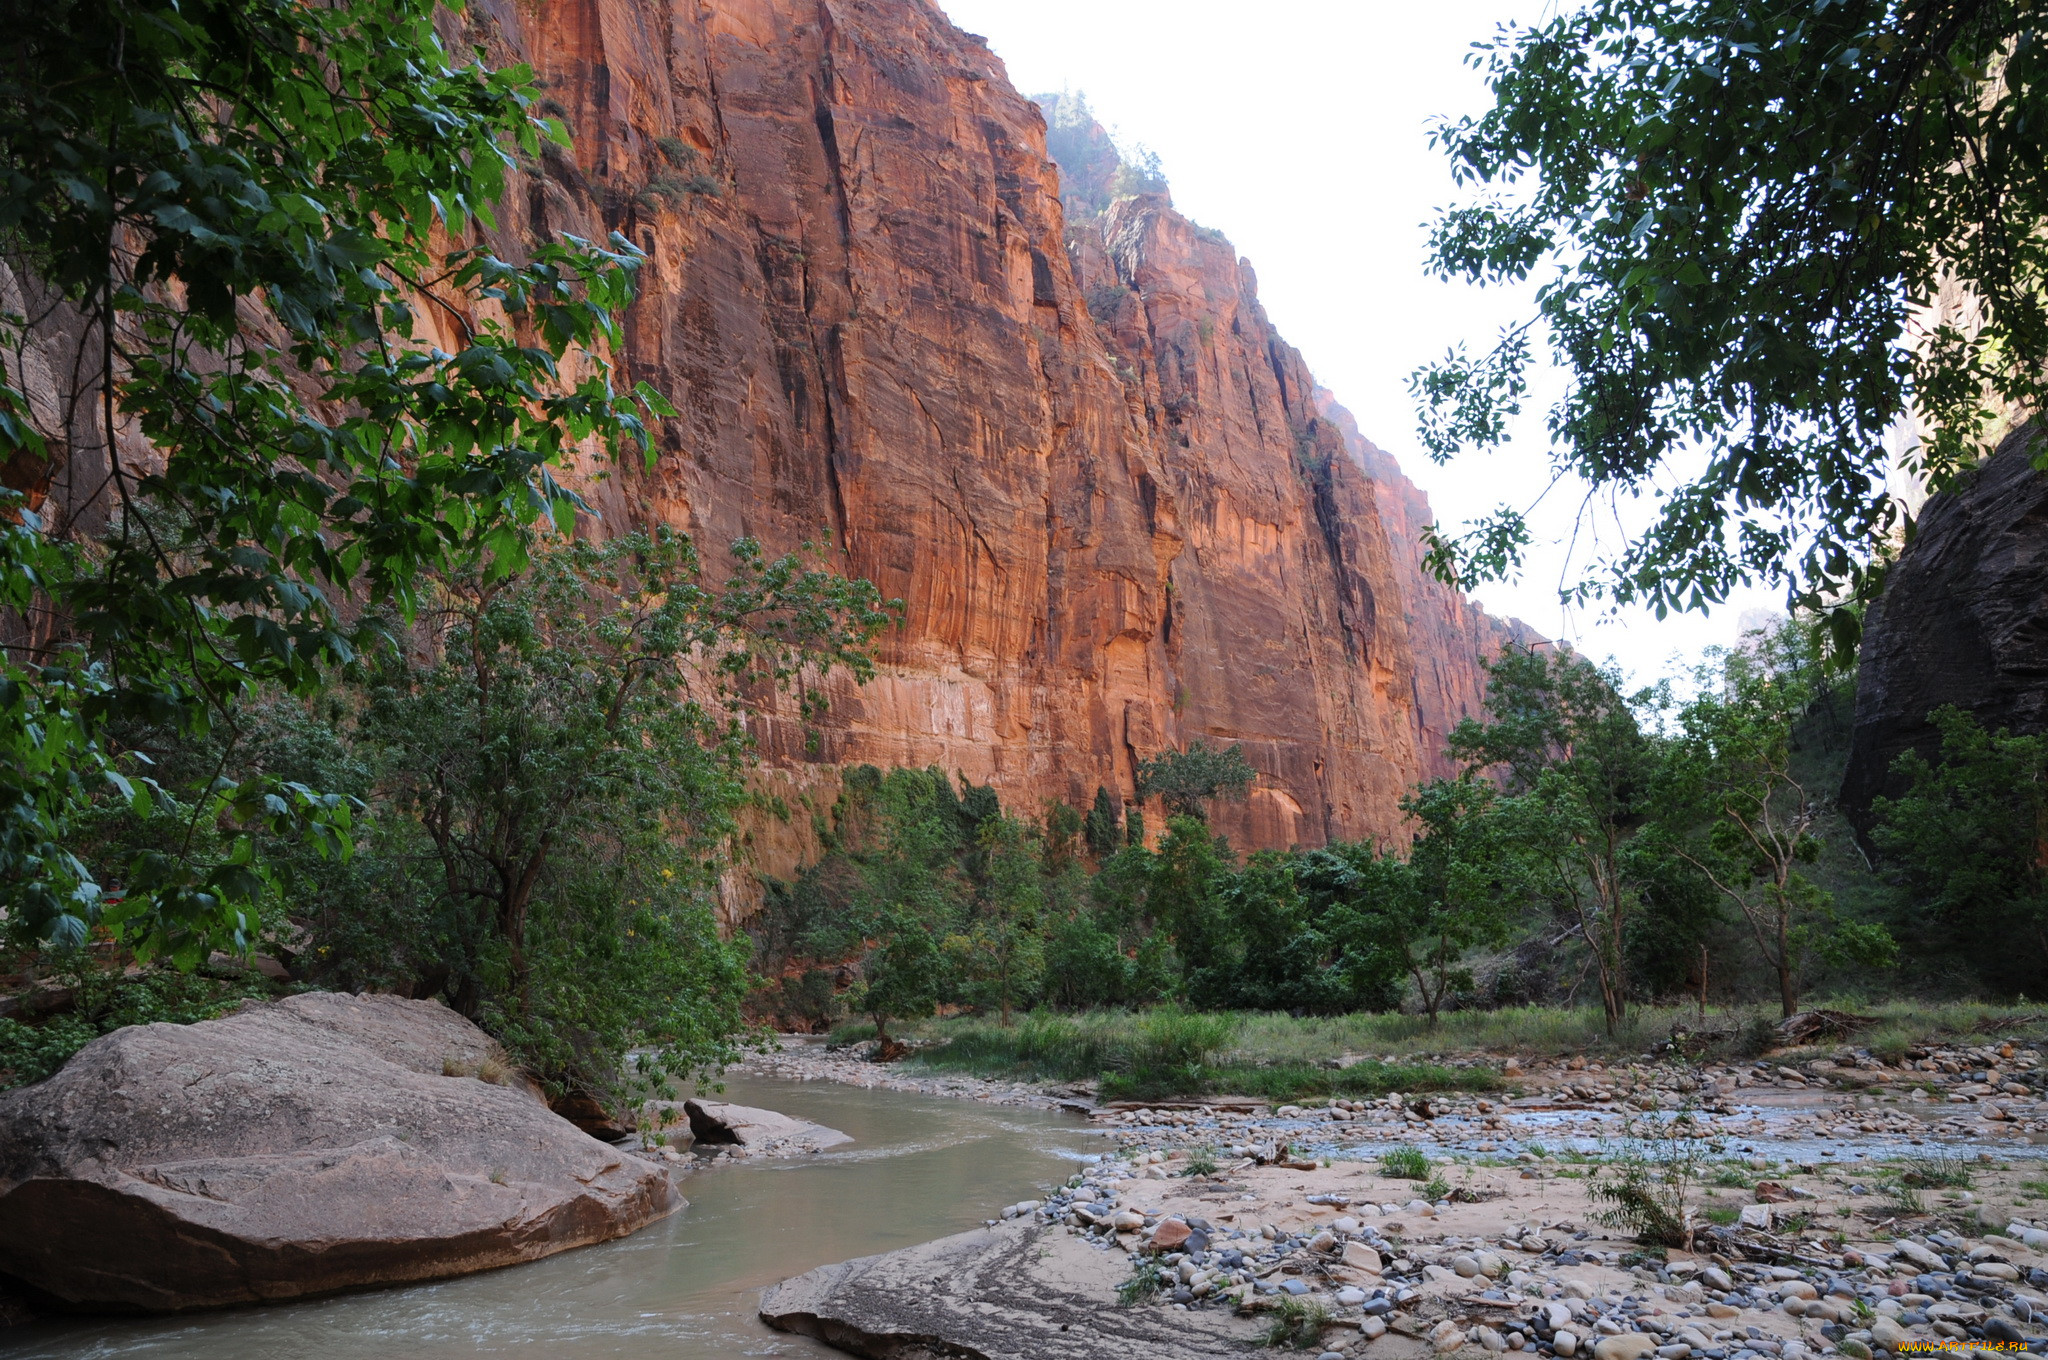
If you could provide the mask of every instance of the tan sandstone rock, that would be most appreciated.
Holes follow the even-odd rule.
[[[84,1307],[167,1311],[301,1297],[330,1291],[450,1276],[520,1262],[627,1234],[682,1205],[665,1169],[597,1142],[551,1112],[532,1090],[442,1073],[473,1068],[491,1046],[482,1032],[436,1002],[312,992],[196,1025],[153,1024],[122,1029],[92,1042],[48,1081],[0,1094],[0,1268],[63,1302]]]

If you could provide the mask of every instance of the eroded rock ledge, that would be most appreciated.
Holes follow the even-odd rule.
[[[821,1267],[765,1291],[759,1314],[772,1327],[813,1337],[867,1360],[1201,1360],[1205,1357],[1242,1357],[1256,1330],[1250,1321],[1227,1315],[1116,1307],[1111,1277],[1121,1265],[1075,1238],[1034,1223],[1015,1221],[884,1254]]]

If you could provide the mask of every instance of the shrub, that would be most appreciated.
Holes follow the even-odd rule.
[[[1403,1146],[1391,1150],[1383,1155],[1381,1162],[1381,1173],[1390,1178],[1421,1181],[1427,1181],[1430,1176],[1430,1163],[1420,1149],[1412,1146]]]

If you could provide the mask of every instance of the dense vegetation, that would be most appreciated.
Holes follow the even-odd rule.
[[[1847,685],[1795,627],[1715,658],[1685,684],[1636,691],[1571,652],[1511,650],[1493,665],[1487,713],[1452,736],[1461,773],[1409,791],[1410,839],[1240,855],[1207,819],[1256,781],[1242,750],[1196,742],[1141,762],[1133,805],[1103,788],[1083,807],[1016,808],[939,770],[847,770],[815,864],[770,890],[752,942],[722,938],[711,910],[752,758],[742,711],[781,693],[812,717],[825,671],[868,674],[867,645],[889,614],[871,587],[743,540],[708,565],[684,538],[584,524],[568,471],[580,455],[651,458],[660,393],[615,391],[608,358],[642,258],[621,238],[493,249],[490,206],[562,127],[540,116],[528,75],[452,56],[428,0],[58,0],[18,11],[0,67],[0,280],[22,307],[0,318],[0,960],[18,1011],[0,1019],[0,1084],[35,1080],[106,1028],[151,1018],[194,1020],[287,985],[386,990],[445,999],[554,1089],[618,1087],[627,1050],[651,1046],[677,1071],[729,1060],[753,1011],[815,1026],[862,1015],[885,1051],[941,1012],[989,1017],[971,1043],[1061,1076],[1114,1066],[1131,1088],[1368,1091],[1479,1080],[1405,1065],[1232,1067],[1238,1012],[1337,1018],[1407,1009],[1427,1031],[1491,1007],[1590,1001],[1613,1037],[1655,998],[1769,996],[1788,1014],[1814,988],[2016,995],[2048,971],[2047,743],[1941,713],[1942,751],[1905,759],[1906,786],[1861,845],[1830,806]],[[1632,488],[1681,447],[1706,446],[1709,468],[1613,566],[1609,590],[1664,605],[1709,602],[1751,576],[1855,587],[1888,512],[1871,477],[1874,436],[1911,399],[1941,424],[1929,470],[1959,466],[1999,403],[2039,404],[2041,234],[1993,227],[2039,220],[2038,44],[2015,4],[1904,8],[1874,0],[1792,11],[1686,0],[1648,25],[1606,2],[1502,39],[1492,59],[1500,110],[1444,137],[1478,181],[1538,172],[1540,193],[1454,214],[1438,238],[1445,270],[1519,277],[1554,253],[1570,264],[1541,307],[1577,383],[1554,424],[1578,471]],[[1528,351],[1519,332],[1488,360],[1457,360],[1424,381],[1439,449],[1497,437]],[[1877,343],[1946,268],[1992,304],[1984,328],[1908,349]],[[1160,189],[1155,167],[1075,144],[1104,173],[1087,202]],[[56,336],[75,346],[81,385],[53,404],[29,389]],[[1052,118],[1054,140],[1096,137],[1078,101]],[[1478,550],[1507,562],[1520,539],[1512,516]],[[258,952],[289,967],[289,983],[264,982],[245,965]],[[88,474],[105,484],[83,500],[51,489]],[[1757,176],[1700,174],[1732,158]]]
[[[1028,822],[973,785],[957,790],[941,771],[854,769],[821,832],[827,853],[794,881],[773,884],[757,933],[761,964],[775,979],[764,1003],[787,1022],[821,1026],[858,1013],[890,1044],[890,1025],[965,1007],[1009,1022],[1017,1008],[1081,1011],[1171,1003],[1202,1012],[1287,1012],[1306,1017],[1411,1008],[1432,1026],[1446,1010],[1596,1000],[1610,1034],[1626,1027],[1631,1006],[1710,988],[1715,1005],[1766,994],[1789,1016],[1814,985],[1872,997],[1900,986],[2013,995],[2048,967],[2035,832],[2041,813],[2042,743],[1983,733],[1957,714],[1947,761],[1907,760],[1913,795],[1881,809],[1877,871],[1824,794],[1838,773],[1846,686],[1822,661],[1809,631],[1789,624],[1708,659],[1681,701],[1668,684],[1624,695],[1615,676],[1564,650],[1511,650],[1492,665],[1487,717],[1460,725],[1450,744],[1466,771],[1416,788],[1404,803],[1415,837],[1399,847],[1346,844],[1238,856],[1201,814],[1244,788],[1233,763],[1204,748],[1147,764],[1146,788],[1176,791],[1162,835],[1149,841],[1135,806],[1115,838],[1116,801],[1100,791],[1086,814],[1056,801]],[[2004,932],[2007,949],[1988,950],[1985,929]]]
[[[615,391],[608,358],[642,258],[626,241],[491,242],[491,212],[512,171],[566,134],[539,113],[528,70],[490,69],[443,46],[434,0],[59,1],[14,15],[0,72],[0,271],[19,306],[0,320],[0,963],[45,1022],[0,1019],[0,1082],[34,1079],[114,1016],[198,1017],[259,982],[194,980],[258,951],[290,963],[298,983],[438,996],[491,1029],[519,1061],[554,1087],[616,1085],[627,1047],[656,1045],[683,1069],[723,1060],[744,1026],[745,953],[717,935],[709,904],[749,757],[739,702],[790,689],[807,715],[830,667],[866,674],[865,643],[885,617],[874,590],[741,542],[703,573],[691,543],[669,535],[575,542],[581,500],[557,477],[577,462],[654,455],[643,417],[674,414],[654,390]],[[76,389],[46,389],[63,344],[76,344]]]

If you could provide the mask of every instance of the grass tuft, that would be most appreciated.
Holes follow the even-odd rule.
[[[1285,1295],[1277,1304],[1262,1340],[1265,1347],[1307,1350],[1320,1347],[1320,1336],[1329,1319],[1329,1312],[1321,1302]]]
[[[1403,1146],[1388,1151],[1381,1159],[1381,1173],[1389,1178],[1422,1181],[1430,1179],[1430,1163],[1420,1149],[1412,1146]]]

